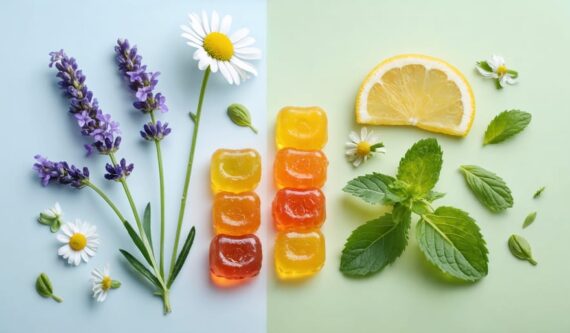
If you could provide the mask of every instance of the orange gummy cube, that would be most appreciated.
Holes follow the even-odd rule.
[[[327,117],[325,111],[318,107],[284,107],[278,114],[276,126],[276,144],[279,149],[287,147],[310,150],[319,150],[323,148],[327,142],[328,138],[327,125]]]
[[[324,236],[317,230],[309,231],[293,231],[279,232],[275,242],[274,256],[275,268],[278,277],[283,280],[304,278],[315,274],[320,271],[324,264],[325,260],[325,245]]]
[[[257,194],[253,192],[234,193],[226,192],[220,192],[215,195],[213,206],[213,226],[216,234],[241,235],[254,233],[258,228],[260,224],[260,200]]]
[[[277,192],[273,201],[272,210],[274,225],[278,231],[291,230],[304,230],[318,228],[324,223],[326,215],[325,202],[325,196],[321,190],[315,188],[311,189],[301,189],[283,188]]]
[[[256,150],[250,149],[218,149],[212,156],[210,168],[211,186],[214,193],[223,191],[237,193],[251,191],[255,189],[260,182],[261,174],[261,159],[259,154]]]
[[[262,249],[260,240],[254,235],[233,236],[221,234],[213,238],[210,245],[209,256],[210,270],[213,277],[230,280],[235,280],[251,278],[259,274],[262,263]]]
[[[326,181],[327,175],[328,160],[322,151],[313,151],[301,150],[289,148],[285,148],[278,151],[275,158],[274,167],[274,179],[278,188],[288,187],[297,188],[319,188],[323,186]]]

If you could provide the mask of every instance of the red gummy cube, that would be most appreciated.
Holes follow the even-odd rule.
[[[262,263],[262,249],[260,240],[253,234],[238,236],[219,234],[212,239],[210,246],[209,256],[210,270],[213,276],[229,280],[237,280],[251,278],[259,274]]]

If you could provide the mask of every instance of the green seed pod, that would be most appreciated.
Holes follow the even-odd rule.
[[[227,113],[231,121],[235,124],[242,127],[249,127],[253,132],[257,134],[257,129],[252,126],[251,116],[247,108],[241,104],[235,103],[230,105],[229,105],[227,109]]]
[[[530,245],[526,239],[521,236],[517,235],[512,235],[508,241],[508,245],[511,252],[516,258],[530,262],[532,265],[536,265],[537,263],[533,258]]]
[[[59,297],[53,294],[53,288],[50,280],[46,274],[45,273],[41,273],[38,277],[36,281],[36,290],[38,294],[45,298],[51,298],[59,303],[60,303],[64,300]]]

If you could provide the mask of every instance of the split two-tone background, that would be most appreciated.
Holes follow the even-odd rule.
[[[0,332],[50,332],[71,330],[81,332],[345,332],[570,332],[570,254],[568,206],[570,179],[568,78],[570,74],[570,3],[562,0],[523,1],[431,1],[315,0],[75,1],[5,0],[0,6],[2,131],[0,235]],[[30,169],[36,152],[90,167],[94,178],[108,190],[124,211],[129,211],[118,187],[102,179],[104,159],[98,155],[86,160],[79,135],[55,83],[54,70],[48,68],[48,52],[62,48],[77,59],[103,109],[120,122],[124,140],[119,155],[136,164],[129,181],[141,210],[147,201],[158,202],[154,151],[137,137],[139,128],[146,120],[131,108],[131,97],[117,73],[112,51],[116,38],[125,37],[136,43],[150,69],[162,72],[158,89],[166,95],[170,112],[160,117],[171,124],[174,132],[164,143],[167,189],[168,241],[172,239],[191,128],[187,112],[195,108],[201,76],[190,50],[179,35],[187,13],[204,9],[233,15],[233,28],[248,26],[265,56],[256,65],[260,75],[238,87],[230,86],[217,74],[208,86],[185,228],[195,225],[199,232],[187,263],[172,291],[173,314],[163,317],[160,302],[128,269],[116,249],[133,247],[112,212],[89,191],[55,187],[41,188]],[[440,202],[466,209],[478,221],[490,250],[489,276],[472,286],[443,282],[424,261],[414,240],[399,260],[379,274],[365,279],[347,279],[338,272],[340,251],[351,230],[384,210],[355,203],[340,191],[345,182],[358,174],[375,171],[393,174],[402,155],[418,138],[437,137],[444,151],[444,164],[437,190],[448,193]],[[465,73],[476,92],[477,114],[470,135],[462,140],[407,128],[374,128],[387,145],[388,153],[355,170],[343,159],[344,143],[354,124],[353,103],[360,81],[375,64],[391,55],[414,52],[445,58]],[[271,179],[274,115],[284,105],[320,105],[329,114],[329,142],[325,150],[330,162],[330,177],[324,189],[328,202],[328,218],[323,228],[327,243],[327,262],[320,275],[300,283],[279,283],[273,271],[270,205],[274,192]],[[259,189],[263,218],[259,233],[264,246],[264,269],[258,278],[239,288],[219,289],[209,281],[207,255],[211,232],[208,161],[215,148],[257,148],[263,156],[264,177]],[[36,214],[59,200],[68,219],[81,218],[97,225],[102,243],[99,252],[90,263],[71,268],[57,257],[57,240],[35,221]],[[477,164],[499,173],[512,188],[516,206],[501,215],[487,212],[467,189],[457,169],[460,164]],[[494,147],[480,146],[485,126],[500,110],[517,108],[533,113],[532,125],[516,139]],[[494,53],[502,54],[521,75],[519,85],[500,91],[474,73],[474,63]],[[92,301],[88,276],[92,268],[108,263],[123,286],[100,305]],[[539,264],[535,267],[511,257],[505,242],[512,233],[522,233],[531,243]],[[241,102],[249,107],[260,134],[234,126],[224,114],[227,104]],[[65,303],[57,304],[40,298],[34,291],[34,279],[41,270],[47,272]],[[531,211],[539,211],[536,223],[521,231],[522,220]],[[532,200],[533,191],[544,184],[547,188],[540,200]]]

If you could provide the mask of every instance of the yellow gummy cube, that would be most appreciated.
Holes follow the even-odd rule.
[[[327,117],[325,111],[319,107],[285,107],[278,113],[276,128],[276,145],[280,149],[285,147],[308,150],[319,150],[323,148],[327,142],[328,138],[327,125]]]
[[[275,269],[278,277],[283,280],[296,279],[307,277],[315,274],[320,271],[324,264],[325,260],[325,243],[324,236],[317,229],[303,232],[295,231],[279,232],[276,237],[274,252]]]
[[[261,159],[259,154],[256,150],[250,149],[218,149],[213,155],[211,161],[210,169],[211,187],[213,192],[217,193],[222,191],[236,193],[251,191],[256,188],[260,181],[261,175]]]

